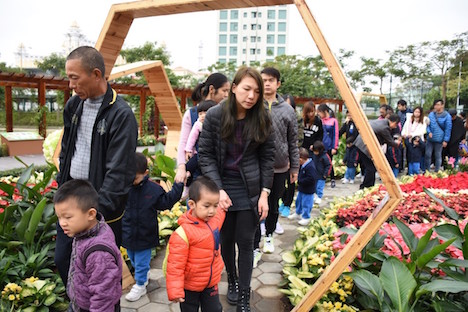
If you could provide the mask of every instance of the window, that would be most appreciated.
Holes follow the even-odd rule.
[[[269,56],[273,56],[274,54],[274,47],[267,47],[267,55]]]
[[[258,48],[256,51],[257,54],[260,54],[261,52],[260,48],[259,50]]]
[[[278,47],[277,50],[277,54],[278,56],[286,54],[285,53],[285,47]]]
[[[227,23],[223,22],[219,24],[219,30],[222,31],[227,31]]]
[[[220,59],[218,60],[219,62],[220,63],[225,64],[226,63],[226,59],[222,58],[224,59]]]
[[[257,16],[257,12],[251,12],[251,18],[256,18]]]
[[[230,18],[233,19],[238,19],[238,10],[231,10]]]
[[[243,15],[244,18],[248,17],[247,16],[247,12],[244,12]]]
[[[247,25],[245,23],[243,26],[243,30],[247,30]]]
[[[257,24],[251,24],[251,30],[256,30],[257,28]]]
[[[279,10],[278,14],[278,18],[281,19],[286,19],[287,11],[285,10]]]
[[[230,37],[230,43],[237,43],[238,39],[238,36],[234,34],[231,34]]]
[[[225,56],[226,54],[226,47],[219,47],[219,56]]]
[[[258,24],[257,27],[258,30],[261,30],[261,24]]]
[[[278,25],[278,31],[283,32],[287,31],[286,30],[286,23],[284,22],[279,22]]]
[[[242,54],[246,54],[246,50],[245,48],[242,50]]]
[[[238,55],[237,54],[237,47],[230,47],[229,54],[229,55],[234,56]]]
[[[243,38],[243,42],[247,42],[247,36],[244,36]]]
[[[275,23],[273,22],[268,22],[267,25],[267,31],[275,31]]]
[[[233,31],[237,31],[238,29],[238,23],[236,22],[231,22],[230,25],[230,30]]]
[[[250,42],[255,43],[256,41],[256,37],[255,36],[251,36],[250,38]]]
[[[270,19],[275,19],[275,10],[268,10],[267,15],[269,20]]]
[[[286,42],[286,36],[284,35],[278,35],[278,42],[276,43],[281,44],[285,44]]]
[[[273,35],[267,35],[267,43],[270,44],[274,44],[275,42],[275,36]]]
[[[230,58],[229,63],[237,64],[237,60],[235,59],[231,59]]]
[[[224,10],[220,11],[220,19],[223,20],[227,19],[227,10]]]
[[[257,42],[261,42],[261,37],[259,35],[257,38]]]
[[[251,50],[250,48],[250,54],[254,55],[256,53],[256,49],[252,48]]]
[[[227,41],[227,35],[219,35],[219,43],[221,44],[225,44]]]
[[[262,17],[262,12],[258,12],[258,16],[257,14],[258,18],[260,18]]]

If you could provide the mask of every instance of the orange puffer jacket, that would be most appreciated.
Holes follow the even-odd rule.
[[[190,210],[185,213],[179,218],[178,222],[185,232],[186,237],[181,237],[177,231],[172,234],[169,241],[167,251],[167,270],[166,283],[168,298],[171,301],[177,298],[185,298],[185,294],[184,289],[199,292],[218,284],[221,278],[221,274],[224,266],[220,250],[220,230],[225,218],[225,211],[218,207],[216,215],[207,222],[194,217]]]

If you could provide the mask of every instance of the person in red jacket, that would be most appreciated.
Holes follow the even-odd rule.
[[[225,218],[226,212],[218,206],[220,195],[218,185],[207,177],[200,176],[190,185],[188,206],[191,208],[179,218],[178,222],[180,226],[170,237],[167,250],[166,286],[169,300],[180,303],[181,312],[190,311],[198,312],[200,305],[202,310],[215,312],[222,311],[222,306],[219,300],[218,286],[224,266],[220,250],[220,230]]]

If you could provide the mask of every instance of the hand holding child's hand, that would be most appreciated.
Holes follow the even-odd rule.
[[[183,298],[175,298],[173,301],[173,302],[178,303],[184,302],[186,300]]]
[[[229,208],[232,204],[232,202],[229,196],[224,190],[220,190],[220,197],[218,206],[225,211],[228,211]]]

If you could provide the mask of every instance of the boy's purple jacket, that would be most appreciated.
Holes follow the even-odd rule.
[[[122,292],[121,288],[122,266],[120,251],[115,242],[114,234],[111,228],[105,222],[104,217],[98,213],[99,223],[90,230],[79,234],[75,236],[73,241],[72,262],[70,263],[69,280],[67,289],[67,293],[71,301],[76,303],[82,310],[106,312],[106,311],[115,312],[114,306],[119,302]],[[114,256],[107,251],[98,250],[89,254],[85,265],[83,262],[84,252],[96,244],[105,245],[114,251]]]

